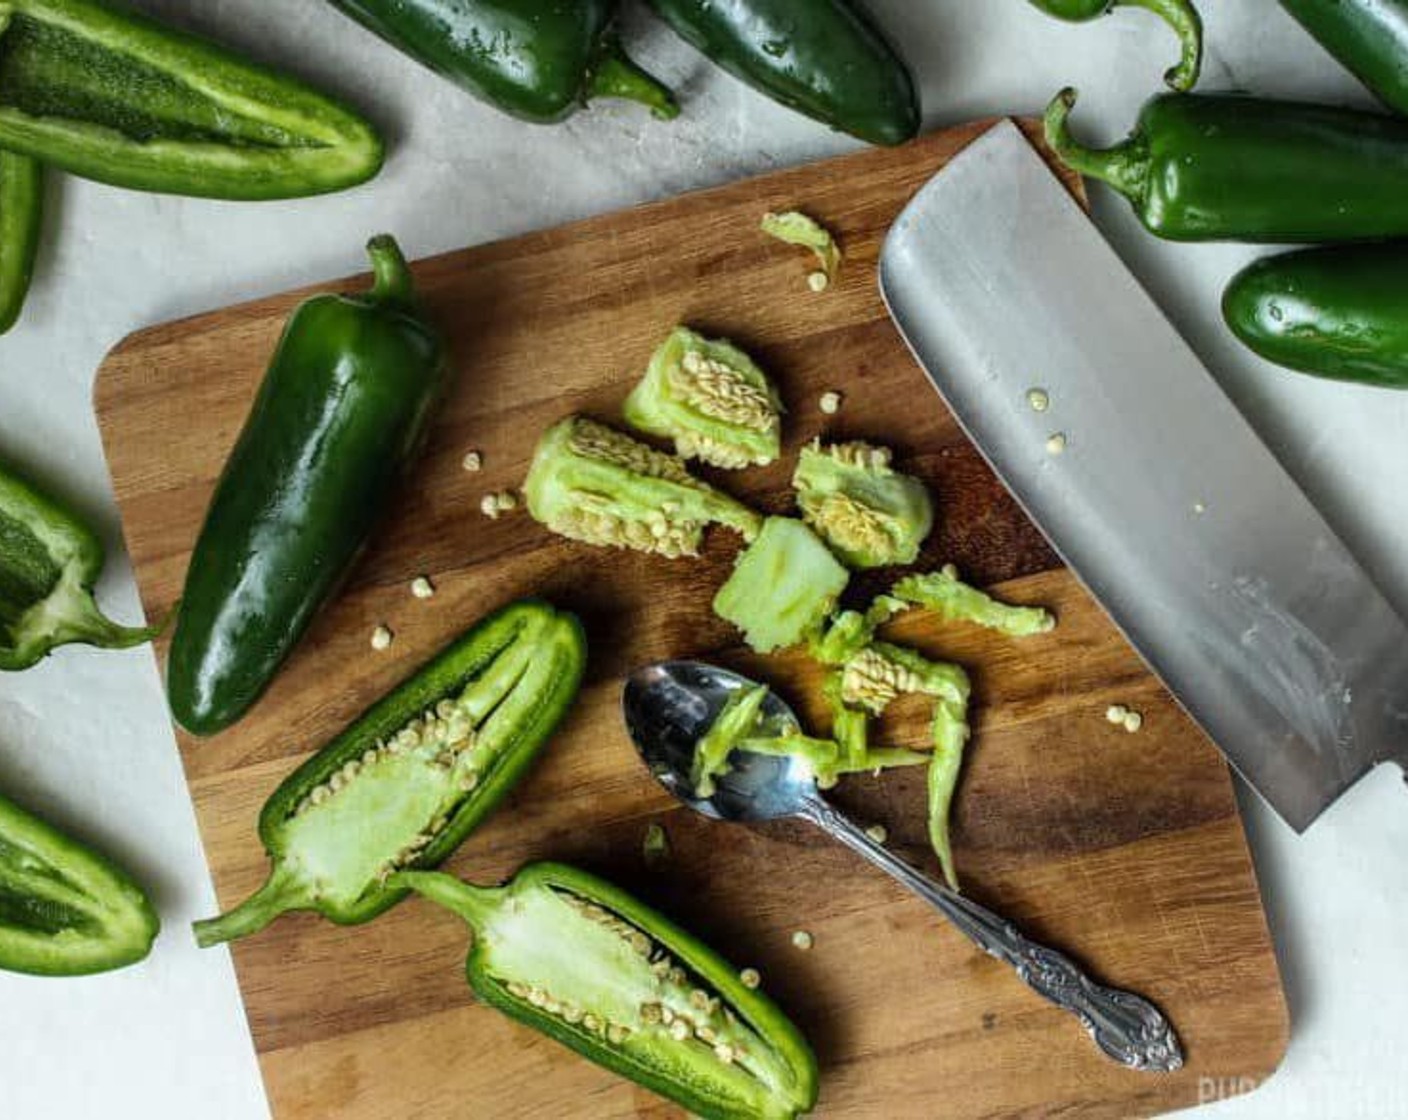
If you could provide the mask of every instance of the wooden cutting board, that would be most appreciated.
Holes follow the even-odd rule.
[[[539,593],[582,614],[593,652],[582,700],[534,774],[449,866],[464,877],[493,882],[538,856],[578,862],[623,883],[699,932],[740,966],[753,966],[814,1042],[823,1065],[822,1117],[1143,1115],[1250,1088],[1276,1068],[1287,1041],[1287,1011],[1227,768],[1068,573],[970,447],[892,330],[875,289],[881,237],[915,190],[992,122],[943,131],[897,151],[875,150],[423,262],[416,271],[429,308],[451,335],[458,372],[423,463],[344,593],[323,615],[264,700],[242,724],[212,740],[180,743],[221,903],[236,903],[266,875],[254,824],[260,804],[294,765],[474,619],[512,597]],[[978,688],[974,737],[953,834],[966,889],[1117,983],[1153,996],[1178,1025],[1190,1062],[1174,1077],[1130,1073],[1103,1060],[1072,1019],[1043,1003],[908,895],[837,846],[798,825],[749,830],[709,824],[674,809],[634,758],[616,709],[627,669],[666,656],[706,656],[771,680],[821,729],[815,674],[801,657],[752,658],[708,608],[738,544],[718,531],[703,560],[676,562],[598,551],[551,537],[521,512],[492,522],[479,512],[480,496],[521,482],[538,433],[570,411],[611,420],[659,340],[679,321],[738,340],[778,377],[789,407],[788,452],[820,433],[889,442],[938,495],[942,514],[923,563],[951,562],[1014,600],[1050,604],[1062,620],[1055,634],[1019,643],[913,615],[898,629],[902,639],[970,666]],[[468,938],[458,921],[414,900],[358,930],[295,914],[233,949],[273,1108],[281,1120],[678,1116],[678,1111],[473,1002],[461,973]],[[98,412],[146,608],[156,618],[172,609],[211,489],[299,291],[140,332],[114,350],[97,378]],[[921,773],[849,780],[836,797],[864,823],[883,823],[897,852],[929,869]],[[841,284],[821,295],[806,289],[807,257],[758,234],[762,212],[802,207],[840,232],[848,257]],[[791,453],[779,466],[724,478],[728,488],[770,512],[787,511]],[[645,869],[640,842],[649,823],[663,823],[674,855],[665,873]],[[1143,732],[1129,735],[1103,718],[1112,702],[1144,712]],[[923,711],[887,722],[895,741],[923,743]],[[373,653],[368,636],[382,622],[397,634],[389,651]],[[833,388],[846,396],[839,416],[822,416],[817,398]],[[421,602],[408,589],[427,573],[438,594]],[[470,449],[484,453],[481,474],[460,467]],[[791,946],[799,928],[815,936],[810,953]],[[325,287],[362,288],[358,277]]]

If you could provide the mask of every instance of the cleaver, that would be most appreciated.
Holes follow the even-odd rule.
[[[1014,124],[1008,120],[973,143],[917,194],[887,236],[880,263],[881,292],[902,336],[958,421],[1024,509],[1161,680],[1243,776],[1293,828],[1301,832],[1361,776],[1382,761],[1408,762],[1408,627]]]

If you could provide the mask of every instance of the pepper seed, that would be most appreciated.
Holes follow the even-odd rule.
[[[385,625],[381,624],[374,629],[370,641],[372,649],[376,651],[383,651],[389,648],[393,641],[394,636],[392,631]]]
[[[799,930],[794,932],[791,939],[794,947],[802,951],[808,951],[814,946],[814,939],[812,934],[804,930]]]
[[[421,600],[431,599],[435,593],[435,589],[431,581],[426,576],[418,576],[411,582],[411,591],[414,597]]]
[[[740,981],[746,989],[758,989],[761,983],[761,975],[756,969],[750,968],[744,968],[740,974]]]

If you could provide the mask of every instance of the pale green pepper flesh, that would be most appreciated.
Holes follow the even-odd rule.
[[[531,516],[554,533],[589,544],[653,553],[672,558],[697,555],[706,525],[717,523],[731,527],[750,539],[758,532],[762,519],[749,508],[691,476],[681,461],[587,418],[572,416],[553,426],[541,437],[523,490]]]
[[[947,621],[967,622],[1013,637],[1026,637],[1049,632],[1056,626],[1056,620],[1047,610],[1037,607],[1012,606],[998,601],[961,581],[955,569],[949,566],[938,571],[903,578],[890,591],[894,598],[934,611]]]
[[[781,400],[772,382],[746,353],[726,340],[709,340],[687,328],[677,327],[656,351],[644,377],[622,405],[625,421],[641,432],[673,439],[678,455],[727,469],[769,465],[778,458],[781,448]]]
[[[714,613],[740,628],[749,646],[761,654],[804,641],[824,623],[849,581],[849,575],[815,534],[799,521],[775,517],[768,518],[754,543],[739,557],[735,570],[714,599]]]
[[[792,481],[804,519],[851,568],[864,569],[914,563],[934,524],[933,505],[926,487],[917,479],[893,470],[891,451],[858,441],[825,446],[815,442],[802,450]]]

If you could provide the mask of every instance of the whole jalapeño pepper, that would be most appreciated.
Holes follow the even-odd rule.
[[[121,968],[147,957],[159,927],[157,915],[143,892],[128,875],[104,857],[0,796],[0,969],[47,976],[85,975]]]
[[[1051,16],[1068,22],[1081,23],[1093,21],[1123,6],[1144,8],[1163,18],[1175,31],[1182,46],[1181,61],[1166,73],[1165,80],[1170,87],[1181,92],[1191,90],[1197,83],[1201,68],[1203,49],[1203,31],[1201,19],[1191,0],[1028,0],[1037,8]]]
[[[1280,0],[1282,6],[1324,47],[1387,105],[1402,114],[1408,114],[1408,0]]]
[[[475,935],[465,969],[472,989],[483,1001],[596,1063],[674,1101],[704,1120],[791,1120],[815,1106],[818,1090],[817,1062],[804,1037],[769,998],[743,983],[738,972],[714,951],[649,907],[598,877],[562,864],[538,863],[523,868],[502,888],[476,888],[439,872],[404,872],[392,878],[393,885],[414,890],[463,918]]]
[[[507,113],[537,123],[556,123],[597,98],[624,98],[646,105],[658,118],[671,119],[680,111],[670,92],[626,56],[614,38],[615,0],[557,0],[550,4],[532,0],[333,0],[332,4],[394,46],[487,103]]]
[[[0,146],[92,179],[127,188],[229,199],[272,199],[304,196],[351,187],[372,177],[381,168],[384,146],[372,126],[342,105],[295,80],[269,72],[213,44],[98,0],[5,0],[0,5]]]
[[[0,150],[0,334],[6,333],[18,320],[28,291],[38,246],[41,223],[43,178],[40,164],[27,157]]]
[[[108,619],[97,606],[92,590],[105,564],[102,542],[76,515],[14,473],[0,466],[0,671],[27,669],[42,660],[50,651],[65,644],[80,643],[107,649],[124,649],[152,640],[157,630],[122,626]]]
[[[576,697],[586,660],[585,638],[577,618],[541,602],[521,600],[482,620],[305,762],[271,795],[259,819],[259,835],[273,862],[268,880],[259,890],[227,914],[195,924],[197,942],[205,947],[255,933],[285,911],[311,909],[340,924],[358,924],[372,919],[405,896],[405,887],[388,886],[388,878],[399,869],[433,867],[445,859],[498,805],[530,767]]]
[[[897,145],[915,137],[923,123],[918,94],[909,70],[870,18],[850,0],[648,0],[651,6],[681,37],[736,77],[785,106],[875,145]]]
[[[1408,235],[1408,122],[1384,115],[1311,104],[1265,100],[1236,95],[1161,94],[1146,102],[1132,136],[1109,150],[1092,150],[1081,145],[1069,134],[1068,117],[1077,99],[1074,89],[1060,92],[1046,112],[1046,139],[1058,156],[1072,170],[1106,183],[1127,197],[1146,228],[1160,237],[1178,241],[1227,240],[1268,243],[1369,240]]]
[[[168,692],[173,715],[191,733],[210,736],[238,720],[262,694],[323,604],[330,598],[367,542],[398,482],[421,446],[448,372],[444,342],[419,309],[408,267],[393,239],[382,235],[368,245],[376,277],[373,289],[363,296],[318,295],[303,303],[290,318],[244,427],[224,469],[193,552],[168,663]]]
[[[1234,278],[1223,296],[1222,309],[1226,322],[1240,340],[1259,355],[1281,366],[1322,377],[1398,389],[1408,389],[1408,254],[1402,242],[1318,248],[1274,256],[1253,263]]]

